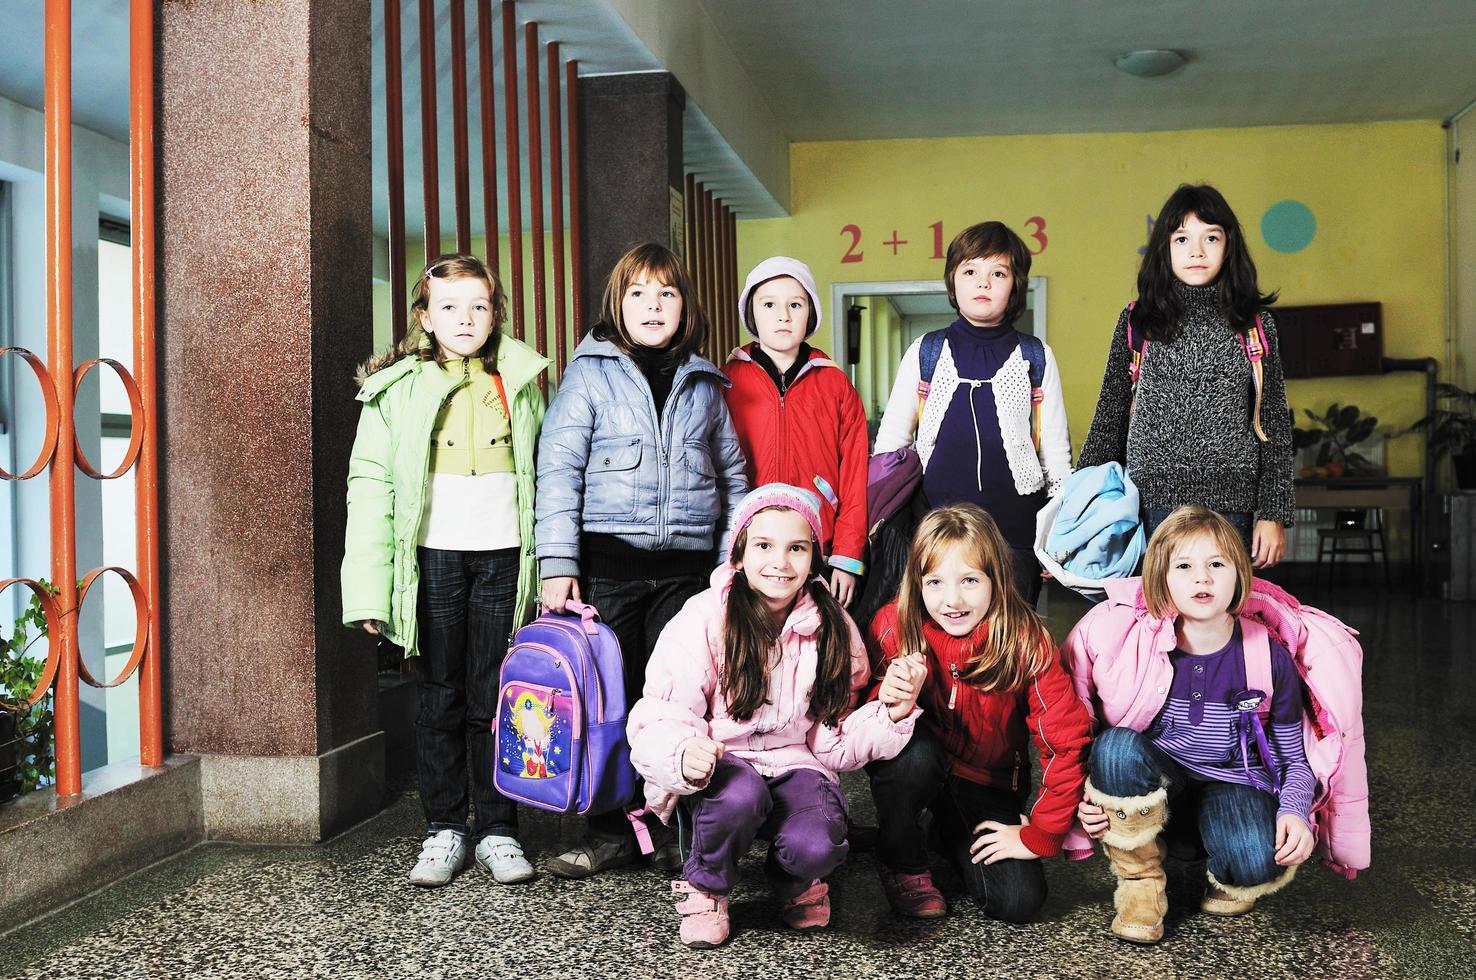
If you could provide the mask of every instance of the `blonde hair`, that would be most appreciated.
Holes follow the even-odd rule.
[[[700,351],[708,332],[708,323],[683,263],[670,249],[655,243],[645,243],[629,250],[617,261],[608,277],[600,308],[601,318],[592,330],[596,339],[612,341],[623,353],[630,354],[636,346],[623,319],[622,306],[625,293],[631,283],[642,278],[653,279],[676,290],[682,299],[682,314],[676,331],[666,348],[673,363],[681,363],[690,355]]]
[[[480,280],[487,286],[492,306],[492,330],[480,356],[488,374],[497,374],[496,360],[502,325],[506,320],[507,300],[505,291],[496,276],[480,258],[467,253],[452,253],[440,256],[426,265],[412,287],[407,329],[404,338],[389,350],[371,359],[358,369],[357,378],[360,384],[370,375],[407,357],[444,362],[447,357],[435,337],[423,329],[421,317],[428,310],[432,279],[448,282],[471,278]]]
[[[905,565],[898,600],[899,656],[926,649],[922,623],[928,614],[922,598],[922,579],[942,562],[950,548],[963,548],[965,561],[984,572],[991,582],[992,596],[986,615],[988,631],[984,648],[975,651],[962,676],[966,682],[986,691],[1014,691],[1022,688],[1047,667],[1054,655],[1052,642],[1042,620],[1016,590],[1011,572],[1011,554],[992,516],[974,504],[954,504],[930,511],[919,524]]]
[[[1146,607],[1153,616],[1161,618],[1177,614],[1168,589],[1167,578],[1173,555],[1186,540],[1202,535],[1212,539],[1220,555],[1228,559],[1236,572],[1236,588],[1228,610],[1231,615],[1237,615],[1252,589],[1253,573],[1249,557],[1240,534],[1223,516],[1202,506],[1189,505],[1178,508],[1158,526],[1148,546],[1144,562],[1142,585]]]

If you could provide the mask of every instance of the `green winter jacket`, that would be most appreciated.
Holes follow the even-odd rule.
[[[448,374],[434,361],[405,357],[366,378],[357,397],[363,406],[348,471],[346,547],[341,574],[344,625],[372,619],[385,624],[384,635],[413,656],[418,652],[416,615],[419,573],[416,555],[428,475],[431,436],[438,413],[448,396],[466,381]],[[512,433],[521,551],[513,626],[526,623],[535,612],[539,585],[535,556],[535,455],[546,403],[535,380],[551,362],[527,345],[505,335],[499,341],[497,363],[511,405]]]

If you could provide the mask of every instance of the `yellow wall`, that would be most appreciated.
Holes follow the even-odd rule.
[[[1042,216],[1047,244],[1031,271],[1049,278],[1048,337],[1060,363],[1073,439],[1078,449],[1089,426],[1115,316],[1134,293],[1139,248],[1146,240],[1147,220],[1180,182],[1211,182],[1224,192],[1245,227],[1263,289],[1279,289],[1283,305],[1375,300],[1383,303],[1387,356],[1444,358],[1443,137],[1437,121],[1148,133],[997,137],[795,144],[791,147],[791,217],[738,222],[739,276],[768,255],[784,252],[809,262],[827,303],[832,283],[941,278],[943,262],[933,256],[932,223],[941,221],[945,241],[976,220],[1001,219],[1028,239],[1027,220]],[[1381,419],[1381,429],[1401,429],[1423,414],[1423,380],[1412,373],[1393,376],[1306,380],[1288,384],[1293,409],[1353,402]],[[1317,217],[1317,233],[1310,245],[1294,255],[1275,252],[1261,239],[1261,216],[1284,198],[1302,201]],[[1406,476],[1421,472],[1421,447],[1417,437],[1401,437],[1388,445],[1391,471]],[[850,223],[861,228],[861,263],[840,262],[852,238],[841,230]],[[909,243],[893,250],[883,243],[894,231]],[[873,386],[874,370],[864,366],[857,379]],[[816,341],[827,347],[832,338],[825,328]]]

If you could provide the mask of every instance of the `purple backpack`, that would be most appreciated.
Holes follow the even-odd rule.
[[[501,668],[498,707],[494,725],[498,753],[494,765],[494,787],[507,798],[542,809],[565,813],[596,813],[629,806],[637,794],[638,776],[631,764],[625,730],[628,709],[619,644],[612,630],[600,621],[594,607],[571,601],[566,608],[575,615],[545,613],[517,632]]]

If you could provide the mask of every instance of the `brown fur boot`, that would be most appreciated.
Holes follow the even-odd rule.
[[[1086,800],[1107,810],[1109,828],[1101,839],[1118,881],[1114,897],[1116,912],[1110,928],[1113,934],[1128,941],[1147,944],[1156,943],[1163,936],[1163,920],[1167,910],[1166,875],[1162,866],[1167,847],[1159,836],[1168,819],[1166,791],[1162,788],[1144,796],[1116,797],[1100,792],[1088,780],[1085,789]]]
[[[1296,866],[1286,868],[1277,878],[1264,884],[1252,886],[1234,886],[1220,883],[1212,873],[1207,872],[1208,888],[1201,902],[1201,911],[1218,916],[1236,916],[1252,911],[1259,896],[1273,893],[1288,884],[1295,875]]]

